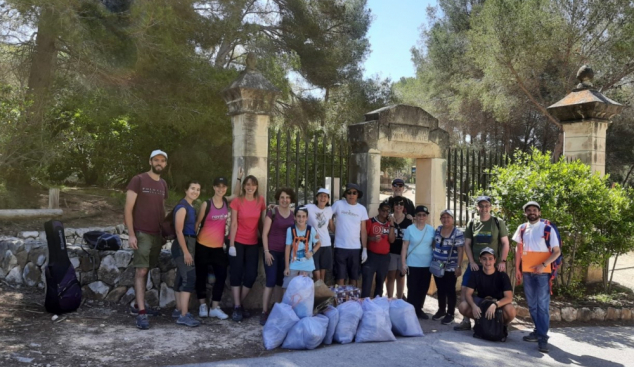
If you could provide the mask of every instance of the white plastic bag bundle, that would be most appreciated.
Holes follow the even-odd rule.
[[[287,289],[283,297],[282,302],[291,306],[299,318],[302,318],[312,316],[314,304],[314,285],[313,280],[305,276],[297,276],[291,280]]]
[[[292,327],[283,343],[282,347],[288,349],[315,349],[321,344],[325,337],[329,321],[327,317],[323,315],[318,315],[314,317],[305,317],[298,322]]]
[[[298,316],[296,315],[291,306],[281,303],[276,303],[271,312],[263,329],[263,339],[265,348],[268,350],[274,349],[283,344],[288,332],[299,320]]]
[[[335,329],[334,337],[334,341],[343,344],[350,343],[354,340],[359,322],[363,314],[363,310],[360,303],[356,300],[352,300],[343,303],[337,307],[339,314],[339,321]]]
[[[392,330],[396,335],[405,336],[422,336],[424,335],[417,317],[414,307],[410,304],[400,299],[390,301],[390,309],[389,313],[392,324]]]
[[[374,303],[381,307],[381,309],[382,309],[389,314],[390,300],[386,297],[378,297],[378,296],[373,299],[373,301]]]
[[[324,344],[330,345],[332,342],[336,327],[339,321],[339,314],[338,310],[334,306],[330,305],[322,312],[329,320],[326,336],[324,340]]]
[[[387,311],[369,297],[363,301],[362,307],[363,311],[363,315],[360,322],[355,339],[355,342],[370,342],[395,341],[396,339],[391,330],[391,325],[389,311]]]

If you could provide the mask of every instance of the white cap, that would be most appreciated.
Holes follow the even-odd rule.
[[[158,155],[162,155],[167,159],[168,157],[167,153],[161,150],[156,150],[152,151],[152,152],[150,156],[150,160],[151,159]]]
[[[331,195],[329,190],[325,188],[320,188],[317,193],[316,196],[322,193],[324,193],[328,195],[330,197]]]
[[[446,209],[442,211],[441,210],[440,216],[442,217],[443,214],[447,214],[453,218],[454,218],[454,214],[452,210],[450,209]]]

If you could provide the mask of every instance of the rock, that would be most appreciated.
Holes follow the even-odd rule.
[[[127,268],[131,261],[132,257],[132,251],[120,250],[115,253],[114,257],[116,262],[116,266],[119,268]]]
[[[106,284],[100,281],[90,283],[88,286],[82,287],[87,290],[88,298],[99,300],[104,300],[111,288]]]
[[[607,310],[605,317],[605,320],[619,320],[621,315],[621,309],[617,309],[613,307],[608,307]]]
[[[158,289],[160,284],[161,284],[161,273],[159,269],[157,268],[153,268],[155,269],[151,269],[149,273],[149,277],[151,277],[153,283],[156,288]]]
[[[153,285],[152,278],[148,273],[146,284],[146,290],[148,290],[153,289]]]
[[[75,235],[81,239],[83,242],[83,237],[84,233],[88,232],[90,230],[83,228],[77,228],[79,229],[75,229]]]
[[[116,231],[118,234],[122,234],[124,233],[125,225],[123,224],[119,224],[115,226],[116,230]]]
[[[76,234],[76,230],[73,228],[65,228],[64,231],[64,236],[67,237],[71,237],[75,235]]]
[[[628,308],[625,308],[621,309],[621,319],[624,320],[631,320],[632,318],[632,310]]]
[[[108,226],[110,227],[105,227],[103,228],[104,232],[110,233],[112,234],[116,234],[116,228],[113,226]]]
[[[128,289],[124,286],[120,286],[115,288],[106,296],[105,300],[111,302],[119,302],[124,295]]]
[[[23,231],[18,233],[18,237],[23,238],[38,238],[39,236],[39,232],[37,231]]]
[[[146,291],[145,296],[145,301],[149,306],[154,307],[158,307],[159,305],[159,294],[157,290],[154,289]]]
[[[45,231],[40,231],[39,233],[38,240],[44,243],[48,242],[47,241],[46,231],[45,233]]]
[[[28,261],[26,261],[29,256],[29,253],[25,251],[27,250],[22,250],[22,251],[15,253],[15,257],[18,261],[18,266],[22,267],[23,269],[27,262]]]
[[[120,272],[117,266],[116,261],[114,257],[109,255],[102,259],[98,272],[98,279],[112,286],[116,284],[116,282],[119,278]]]
[[[6,281],[13,284],[23,284],[22,272],[22,268],[20,266],[16,266],[9,271],[5,278]]]
[[[584,307],[580,309],[579,308],[578,313],[577,320],[582,321],[590,321],[592,318],[592,312],[588,307]]]
[[[161,277],[161,281],[166,283],[168,287],[173,288],[174,284],[175,277],[176,273],[176,269],[172,269],[167,272],[162,274]]]
[[[37,248],[33,248],[29,253],[28,260],[29,261],[36,263],[38,266],[42,266],[46,261],[46,260],[48,253],[48,248],[46,247],[41,247]]]
[[[93,282],[98,280],[94,272],[90,271],[88,272],[84,272],[80,273],[81,275],[82,276],[77,278],[80,279],[80,284],[83,285],[87,285]]]
[[[24,250],[25,246],[24,241],[20,240],[14,240],[8,242],[8,249],[12,251],[14,254]]]
[[[127,291],[122,297],[119,302],[121,304],[127,304],[131,302],[131,301],[135,299],[135,292],[134,288],[130,287]]]
[[[606,311],[603,309],[599,307],[595,307],[592,312],[592,319],[601,321],[605,320],[606,315]]]
[[[172,288],[168,287],[166,283],[161,283],[160,288],[160,293],[159,306],[162,308],[170,308],[175,306],[176,304],[175,299],[174,292]]]
[[[80,269],[80,259],[77,257],[71,257],[70,260],[71,263],[75,269]]]
[[[561,312],[559,308],[555,307],[551,307],[550,310],[550,320],[553,321],[561,321],[562,317],[561,316]]]
[[[162,250],[159,257],[159,262],[158,266],[161,272],[163,273],[173,268],[175,268],[175,265],[172,259],[171,252],[172,251],[166,250]]]
[[[530,316],[530,314],[528,308],[521,306],[517,306],[516,309],[516,313],[517,317],[525,318],[529,318]]]
[[[40,267],[45,265],[47,259],[45,255],[39,255],[36,261],[35,260],[36,265],[40,266]]]
[[[5,273],[6,274],[8,274],[12,269],[18,265],[18,261],[11,250],[7,250],[5,253],[4,258],[2,262],[2,266],[1,266]]]
[[[41,273],[40,282],[38,284],[38,288],[44,289],[46,285],[46,280],[44,272]]]
[[[578,310],[572,307],[564,307],[562,308],[561,309],[561,318],[566,321],[569,322],[575,321],[577,318]]]
[[[22,275],[25,284],[32,287],[37,285],[39,283],[41,276],[41,270],[32,262],[28,262],[24,268]]]
[[[123,240],[129,240],[129,235],[125,234],[122,234],[118,236]]]
[[[121,273],[119,280],[118,285],[123,286],[134,286],[134,282],[136,270],[133,266],[129,266],[126,270]]]
[[[121,248],[124,249],[130,249],[130,248],[128,240],[121,240],[122,246]]]

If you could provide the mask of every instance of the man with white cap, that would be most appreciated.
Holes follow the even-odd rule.
[[[330,199],[330,191],[325,188],[320,188],[316,194],[314,203],[305,205],[308,211],[308,225],[315,229],[321,244],[319,251],[313,255],[315,266],[314,276],[315,282],[320,279],[325,281],[325,276],[326,270],[332,270],[333,262],[333,257],[331,240],[329,230],[335,231],[332,219],[333,215],[332,208],[329,203]]]
[[[126,200],[124,212],[125,224],[128,230],[130,248],[134,249],[133,265],[136,269],[134,285],[137,302],[130,307],[130,313],[136,316],[136,326],[140,329],[149,329],[148,315],[158,315],[158,311],[146,307],[145,300],[146,283],[149,269],[154,267],[158,264],[158,260],[163,243],[161,233],[161,224],[165,217],[164,201],[168,196],[168,190],[167,183],[161,178],[161,174],[167,165],[167,153],[161,150],[155,150],[151,153],[149,163],[152,169],[133,177],[127,187]]]
[[[530,314],[535,326],[534,331],[523,337],[523,341],[538,342],[538,350],[544,353],[549,353],[548,341],[550,292],[551,264],[557,260],[561,253],[558,232],[554,226],[547,220],[541,219],[541,206],[536,201],[529,201],[523,206],[524,214],[529,222],[520,225],[513,236],[513,240],[518,244],[516,252],[516,278],[519,283],[524,282],[524,291]]]
[[[506,272],[506,263],[509,250],[508,230],[505,223],[500,219],[491,215],[491,198],[488,196],[479,196],[476,200],[476,205],[479,216],[472,219],[468,224],[464,233],[465,239],[465,252],[469,260],[469,266],[467,266],[464,272],[462,281],[461,300],[465,302],[467,287],[471,273],[480,269],[478,262],[478,254],[485,248],[492,248],[495,252],[495,257],[497,261],[497,270],[501,272]],[[471,330],[471,322],[469,317],[465,317],[461,323],[453,329],[455,330]]]

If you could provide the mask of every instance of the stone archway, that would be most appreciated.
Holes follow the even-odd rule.
[[[365,121],[348,126],[348,136],[351,147],[351,153],[348,182],[358,183],[365,195],[359,201],[366,206],[370,216],[376,215],[380,201],[380,174],[381,156],[412,158],[416,158],[416,186],[415,205],[426,205],[430,211],[429,225],[438,226],[440,213],[445,207],[445,189],[447,165],[443,154],[448,146],[449,134],[438,127],[438,120],[421,108],[407,105],[392,105],[365,114]]]

